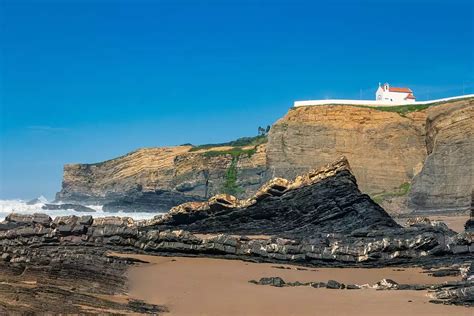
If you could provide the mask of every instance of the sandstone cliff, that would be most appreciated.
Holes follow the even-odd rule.
[[[276,122],[270,131],[267,150],[269,176],[291,177],[298,173],[304,172],[316,165],[327,163],[342,154],[348,158],[361,190],[375,197],[378,202],[384,203],[384,207],[417,209],[460,210],[465,209],[468,204],[473,185],[473,105],[473,98],[422,107],[405,108],[381,109],[339,105],[303,107],[290,110],[285,117]],[[410,196],[410,204],[405,205],[408,192]],[[384,200],[393,201],[392,205],[386,204]],[[416,179],[412,188],[411,182]]]
[[[161,148],[151,148],[141,149],[121,157],[103,162],[92,164],[73,164],[65,165],[62,189],[56,196],[57,200],[94,203],[105,203],[105,210],[166,211],[176,205],[189,201],[201,200],[223,191],[232,179],[228,179],[229,170],[236,172],[236,178],[233,184],[234,192],[229,192],[241,196],[252,194],[264,181],[266,166],[266,144],[255,146],[206,148],[201,150],[193,150],[193,146],[181,146]]]
[[[404,116],[395,113],[366,108],[347,106],[330,106],[303,107],[290,110],[287,115],[275,123],[269,135],[268,148],[268,164],[271,176],[294,177],[297,173],[305,172],[314,166],[328,163],[341,154],[345,155],[348,159],[362,191],[371,194],[394,190],[404,183],[409,182],[421,169],[426,156],[425,137],[425,129],[426,113],[422,111],[410,113]]]
[[[415,209],[463,209],[468,205],[473,186],[473,98],[426,106],[409,106],[385,109],[338,105],[303,107],[290,109],[288,113],[273,125],[268,136],[268,143],[248,146],[208,146],[200,147],[184,146],[142,149],[121,157],[101,163],[65,165],[63,187],[56,197],[64,201],[88,201],[106,204],[105,210],[128,210],[166,211],[173,206],[189,201],[204,200],[215,194],[225,192],[241,197],[250,196],[268,179],[274,177],[292,178],[311,169],[328,163],[342,155],[347,156],[362,192],[369,194],[391,212],[409,207]]]
[[[428,154],[421,172],[414,178],[409,198],[409,206],[416,211],[437,210],[469,210],[471,203],[471,194],[474,190],[474,99],[467,102],[456,102],[445,106],[433,107],[428,110],[426,129],[426,143]]]

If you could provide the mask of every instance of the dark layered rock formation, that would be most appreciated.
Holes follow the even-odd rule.
[[[49,315],[80,314],[116,314],[147,313],[157,315],[167,311],[167,307],[147,304],[143,302],[129,299],[124,303],[107,297],[116,294],[125,294],[127,290],[126,281],[124,277],[127,267],[135,262],[129,259],[107,256],[105,248],[75,245],[71,247],[59,246],[57,240],[45,238],[45,234],[37,234],[27,237],[23,234],[22,238],[10,239],[11,246],[9,252],[5,252],[5,239],[2,239],[0,263],[0,315],[30,315],[45,314]],[[18,243],[30,239],[27,246]],[[43,239],[43,242],[31,242],[36,238]]]
[[[317,170],[313,170],[291,181],[283,179],[273,179],[266,184],[249,200],[241,201],[224,196],[213,197],[208,203],[190,203],[174,208],[167,214],[155,217],[155,224],[163,227],[184,229],[193,232],[224,233],[237,234],[258,234],[307,237],[324,232],[331,233],[350,233],[361,229],[372,230],[389,229],[399,227],[388,214],[368,196],[358,190],[356,179],[351,173],[349,165],[345,158],[341,158],[335,162]]]
[[[183,253],[197,255],[212,255],[265,261],[282,262],[289,261],[313,265],[330,264],[345,264],[377,266],[391,264],[430,262],[441,258],[452,260],[474,253],[472,233],[456,234],[444,225],[423,221],[415,221],[409,228],[401,228],[376,204],[366,195],[360,193],[346,159],[342,158],[332,164],[310,172],[291,181],[283,179],[274,179],[263,186],[252,198],[242,201],[230,196],[216,196],[205,202],[187,203],[175,208],[167,214],[150,220],[136,222],[129,218],[110,217],[93,219],[89,216],[58,217],[53,220],[47,216],[39,214],[27,215],[12,214],[0,226],[0,246],[11,262],[22,262],[29,259],[28,254],[48,245],[59,245],[90,246],[150,253]],[[268,238],[250,238],[245,235],[266,234]],[[206,234],[201,236],[192,233]]]
[[[84,206],[76,204],[66,203],[62,204],[46,204],[42,206],[43,211],[44,210],[72,210],[78,212],[95,212],[95,210],[89,207]]]

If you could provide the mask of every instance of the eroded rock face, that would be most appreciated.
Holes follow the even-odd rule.
[[[409,206],[416,211],[469,210],[471,202],[471,193],[474,189],[474,99],[467,102],[457,102],[444,106],[433,107],[428,110],[426,129],[427,134],[426,141],[428,155],[421,171],[414,179],[409,197]]]
[[[403,116],[393,112],[385,112],[374,109],[349,106],[332,106],[323,106],[304,107],[292,109],[281,119],[274,124],[269,134],[267,153],[270,177],[278,177],[291,178],[312,168],[316,165],[322,165],[330,162],[340,155],[345,155],[348,159],[362,191],[370,194],[393,190],[402,184],[410,181],[421,169],[426,155],[425,136],[426,111],[414,112]]]
[[[105,204],[104,211],[140,211],[163,212],[167,211],[174,206],[187,202],[204,200],[215,194],[221,193],[225,180],[225,174],[232,164],[234,157],[230,154],[215,154],[216,150],[224,152],[230,148],[222,147],[215,149],[211,148],[207,150],[191,151],[192,146],[179,146],[175,147],[141,149],[121,157],[96,164],[75,164],[65,165],[62,189],[56,196],[57,200]],[[262,144],[256,147],[251,155],[243,154],[239,156],[236,163],[237,177],[236,185],[241,189],[240,195],[244,196],[252,194],[266,179],[266,145]],[[213,150],[213,154],[208,153]]]
[[[297,178],[293,181],[278,179],[271,180],[260,188],[255,195],[247,200],[240,201],[231,196],[218,196],[210,199],[209,202],[189,203],[173,208],[168,214],[156,217],[152,224],[170,228],[178,228],[196,232],[244,234],[259,234],[308,237],[323,232],[351,233],[359,229],[372,229],[397,228],[398,226],[388,214],[368,196],[358,190],[356,181],[345,158],[341,157],[333,163],[319,169],[313,170]]]

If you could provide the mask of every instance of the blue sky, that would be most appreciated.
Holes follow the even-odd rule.
[[[51,199],[60,188],[63,163],[95,162],[112,158],[141,147],[220,142],[257,134],[257,126],[271,124],[284,115],[294,100],[333,98],[373,99],[378,81],[411,87],[419,100],[457,95],[474,92],[474,6],[472,1],[192,1],[44,1],[0,0],[0,184],[0,198],[30,198],[43,194]]]

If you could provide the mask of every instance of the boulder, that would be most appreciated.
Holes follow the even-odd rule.
[[[285,282],[282,278],[278,277],[263,277],[257,282],[256,283],[256,284],[263,285],[268,285],[277,287],[281,287],[285,286],[286,283]],[[256,282],[251,282],[254,283]]]
[[[326,288],[331,289],[344,289],[345,287],[345,285],[334,280],[329,280],[326,285]]]
[[[46,214],[38,213],[30,214],[10,213],[5,219],[5,221],[14,223],[23,224],[29,225],[38,224],[45,226],[49,226],[52,220],[51,217]]]
[[[381,281],[377,282],[374,286],[374,288],[380,290],[395,289],[398,287],[398,283],[390,279],[382,279]]]

